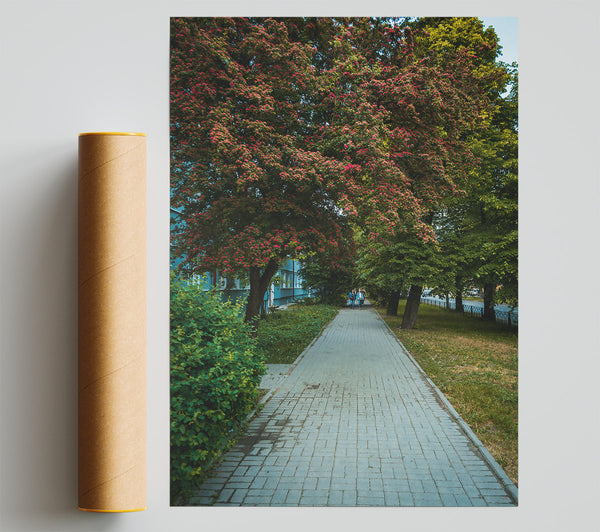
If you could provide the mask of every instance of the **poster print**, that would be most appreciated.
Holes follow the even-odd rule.
[[[499,60],[500,44],[496,32],[477,18],[174,18],[171,22],[170,106],[171,178],[171,505],[192,506],[517,506],[517,66]]]

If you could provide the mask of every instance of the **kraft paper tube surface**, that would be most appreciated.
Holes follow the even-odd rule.
[[[146,135],[138,133],[84,133],[79,136],[79,376],[79,510],[102,512],[122,512],[143,510],[146,506],[146,179]]]

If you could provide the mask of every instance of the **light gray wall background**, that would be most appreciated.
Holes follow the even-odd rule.
[[[347,1],[283,3],[274,0],[202,2],[137,0],[71,1],[2,0],[0,7],[1,232],[0,529],[6,531],[321,530],[550,530],[594,530],[593,514],[598,498],[598,315],[598,169],[598,54],[599,13],[592,0],[483,2],[477,1],[400,3]],[[516,509],[261,509],[169,508],[168,267],[169,211],[168,92],[169,17],[176,15],[258,14],[317,15],[338,13],[368,15],[467,15],[520,17],[521,158],[520,445],[520,507]],[[146,131],[148,144],[148,511],[118,516],[77,512],[76,417],[77,136],[81,131]]]

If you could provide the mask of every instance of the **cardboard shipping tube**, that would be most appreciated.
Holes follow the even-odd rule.
[[[78,383],[79,399],[79,474],[78,505],[80,510],[99,512],[126,512],[143,510],[146,506],[146,180],[146,135],[138,133],[84,133],[79,136],[79,275],[78,284],[79,352]]]

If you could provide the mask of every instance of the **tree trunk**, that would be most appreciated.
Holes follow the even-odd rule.
[[[250,284],[250,290],[246,306],[245,321],[251,324],[260,314],[265,292],[269,286],[272,278],[279,268],[279,260],[271,259],[261,274],[260,268],[255,267],[251,267],[249,272]]]
[[[483,319],[486,320],[495,321],[494,299],[495,291],[495,283],[484,283],[484,306]]]
[[[231,297],[231,292],[234,287],[235,283],[233,277],[232,278],[231,276],[226,278],[226,284],[225,288],[223,292],[225,297],[229,300]]]
[[[397,316],[397,312],[399,303],[400,295],[400,290],[394,290],[389,293],[387,299],[387,305],[386,314],[390,316]]]
[[[458,292],[456,295],[455,300],[455,308],[456,312],[463,313],[464,311],[464,306],[463,301],[462,292]]]
[[[402,329],[411,329],[415,326],[422,290],[422,286],[411,285],[401,326]]]
[[[461,277],[457,276],[455,280],[456,289],[455,302],[455,311],[460,313],[464,313],[463,295],[462,297],[463,282]]]
[[[260,314],[260,310],[264,296],[264,291],[260,292],[260,270],[256,267],[251,267],[249,272],[250,290],[248,296],[246,308],[245,319],[246,322],[251,322],[254,318]]]

